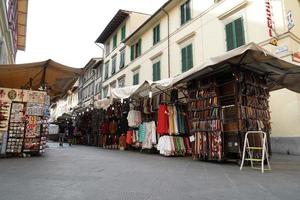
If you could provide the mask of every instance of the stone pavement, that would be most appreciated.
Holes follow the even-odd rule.
[[[219,200],[226,199],[235,200],[262,199],[271,200],[287,200],[300,199],[300,156],[274,155],[271,160],[272,171],[262,174],[258,171],[247,168],[240,172],[238,165],[230,163],[224,164],[194,161],[190,158],[168,158],[157,155],[152,155],[135,152],[108,150],[96,147],[76,146],[59,148],[57,143],[50,144],[44,156],[38,157],[15,159],[0,159],[0,200],[82,200],[86,199],[115,200],[184,200],[188,199],[203,200]]]

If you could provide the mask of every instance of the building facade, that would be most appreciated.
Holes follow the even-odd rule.
[[[124,87],[125,85],[126,74],[124,73],[121,74],[127,66],[129,62],[129,52],[125,45],[124,41],[140,27],[150,16],[146,14],[123,10],[119,10],[98,38],[96,42],[104,45],[104,55],[102,77],[102,83],[104,82],[107,84],[102,85],[101,96],[106,97],[109,87],[115,88],[116,87]]]
[[[17,50],[25,50],[26,38],[27,15],[28,5],[28,0],[0,0],[0,64],[11,64],[15,63],[15,61]]]
[[[78,106],[84,108],[93,106],[95,98],[94,97],[96,93],[100,93],[98,91],[100,90],[101,86],[101,78],[99,81],[99,76],[102,74],[100,70],[102,69],[103,62],[102,58],[92,58],[86,65],[84,68],[84,72],[82,76],[79,78],[78,93]]]
[[[211,57],[222,55],[226,52],[253,41],[285,60],[299,64],[300,40],[300,2],[296,0],[209,0],[202,1],[192,0],[172,0],[167,2],[131,34],[127,35],[120,46],[111,53],[110,48],[105,48],[105,54],[109,55],[104,60],[105,69],[102,86],[103,86],[102,97],[106,96],[107,88],[122,85],[130,86],[141,83],[145,80],[158,80],[173,77],[190,69],[199,66]],[[271,93],[270,103],[273,130],[272,134],[273,150],[279,152],[289,152],[295,154],[300,154],[300,95],[287,90],[281,90]],[[120,59],[122,68],[115,70],[114,57],[121,49],[126,52],[125,59]],[[115,32],[112,31],[108,38],[114,38]],[[103,44],[107,41],[97,41]],[[121,31],[119,26],[116,31]]]

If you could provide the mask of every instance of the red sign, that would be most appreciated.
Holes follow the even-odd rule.
[[[273,32],[272,34],[273,28],[273,22],[272,17],[271,6],[270,1],[272,0],[265,0],[266,13],[267,25],[268,29],[268,33],[270,37],[273,37]]]
[[[300,63],[300,52],[297,52],[293,54],[293,61],[296,62]]]

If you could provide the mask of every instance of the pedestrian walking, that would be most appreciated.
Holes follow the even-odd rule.
[[[65,130],[66,130],[64,125],[62,125],[64,124],[60,125],[59,138],[59,146],[63,146],[65,135]]]
[[[68,128],[68,133],[67,137],[68,135],[68,140],[69,146],[72,146],[74,135],[74,128],[72,124],[73,123],[69,123]]]

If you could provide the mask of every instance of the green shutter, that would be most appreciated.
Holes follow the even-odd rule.
[[[142,39],[139,39],[138,44],[138,56],[141,56],[142,52]]]
[[[156,41],[157,44],[160,40],[160,23],[157,27]]]
[[[133,85],[137,85],[139,82],[139,73],[135,73],[137,74],[134,74],[133,79]]]
[[[123,41],[126,37],[126,26],[124,25],[121,30],[121,40]]]
[[[182,26],[185,22],[185,8],[184,10],[185,5],[183,5],[185,4],[181,5],[181,24]]]
[[[235,26],[236,46],[235,46],[236,48],[241,46],[245,44],[244,29],[243,25],[243,21],[242,18],[240,18],[234,21]]]
[[[153,64],[153,81],[157,80],[156,79],[156,64],[157,63]]]
[[[156,26],[153,30],[153,45],[157,44],[160,40],[160,24]]]
[[[185,48],[187,48],[186,52],[187,50],[187,70],[192,68],[193,66],[193,51],[192,44],[189,45]]]
[[[188,0],[186,3],[186,22],[190,20],[191,18],[191,11],[190,4],[190,0]]]
[[[229,51],[235,48],[234,41],[234,36],[233,23],[230,23],[225,26],[226,34],[227,52],[228,51]]]
[[[186,52],[186,48],[182,48],[181,51],[182,66],[182,72],[185,72],[187,69],[186,70],[187,66],[187,58],[186,54],[187,56]]]
[[[153,81],[157,81],[161,79],[160,70],[160,61],[154,64],[153,65]]]
[[[133,61],[135,57],[134,54],[135,45],[132,45],[131,48],[131,61]]]
[[[156,69],[157,67],[156,72],[156,80],[161,80],[160,66],[160,62],[161,61],[157,62],[157,66]]]
[[[116,48],[117,44],[117,36],[116,34],[113,38],[113,48]]]
[[[156,26],[153,30],[153,45],[157,44],[156,43]]]
[[[120,55],[120,69],[124,67],[125,65],[125,50],[123,50]]]

